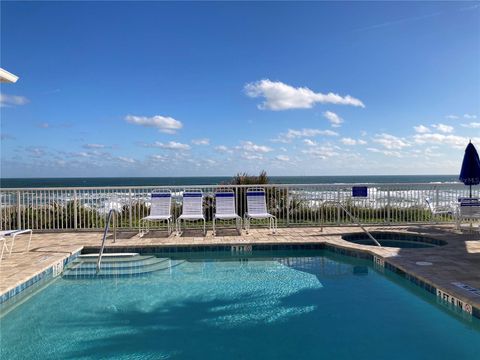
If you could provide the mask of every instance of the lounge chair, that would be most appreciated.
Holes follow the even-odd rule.
[[[203,220],[203,234],[206,235],[206,222],[205,217],[203,213],[203,192],[200,190],[188,190],[183,193],[183,199],[182,214],[177,218],[176,223],[176,228],[177,236],[181,235],[181,221],[192,221]]]
[[[140,220],[139,229],[139,233],[140,237],[144,236],[150,229],[149,225],[151,222],[166,221],[167,223],[167,229],[169,236],[172,231],[171,221],[172,223],[171,204],[172,196],[170,190],[153,190],[151,196],[151,202],[150,215],[145,217]]]
[[[473,226],[473,220],[480,220],[480,202],[478,198],[461,198],[459,204],[456,220],[456,225],[457,229],[460,229],[461,222],[464,220],[470,221],[470,228],[474,227]]]
[[[432,220],[436,218],[437,216],[446,215],[454,215],[455,211],[453,207],[451,206],[435,206],[431,200],[429,197],[425,198],[425,202],[427,203],[428,208],[430,211],[432,216]]]
[[[238,233],[241,234],[241,218],[236,212],[236,207],[235,194],[233,190],[223,190],[215,193],[215,200],[216,208],[215,213],[213,219],[213,235],[216,236],[216,220],[236,220],[236,228]]]
[[[247,212],[244,217],[245,230],[248,234],[250,227],[250,223],[252,219],[269,219],[269,229],[272,230],[272,233],[275,233],[277,228],[277,219],[273,214],[268,213],[266,205],[265,188],[247,188]]]
[[[31,241],[32,237],[32,233],[33,233],[31,229],[17,229],[19,230],[14,230],[0,231],[0,237],[5,238],[5,242],[2,246],[2,254],[3,252],[3,248],[7,249],[9,248],[9,256],[11,255],[16,237],[19,235],[28,233],[30,234],[27,247],[27,251],[29,251]],[[6,237],[10,237],[11,238],[11,242],[10,247],[8,247]]]

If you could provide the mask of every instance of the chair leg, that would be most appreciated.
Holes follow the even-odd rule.
[[[213,231],[213,236],[216,236],[216,226],[215,228],[216,222],[215,224],[216,220],[214,215],[213,219],[213,223],[212,227]]]
[[[3,258],[3,256],[5,248],[6,248],[8,252],[8,248],[6,244],[6,239],[2,238],[0,240],[2,244],[0,254],[0,262]]]
[[[29,251],[32,237],[32,232],[31,230],[28,243],[27,248],[27,252]]]
[[[176,222],[176,236],[180,236],[180,225],[181,219],[177,219]]]
[[[13,234],[11,235],[12,239],[9,252],[9,256],[11,256],[11,255],[13,248],[15,240],[15,236],[17,235]]]

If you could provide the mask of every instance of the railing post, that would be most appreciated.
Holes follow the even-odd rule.
[[[132,191],[133,190],[129,189],[129,227],[131,230],[133,226],[132,211]]]
[[[21,223],[21,212],[20,195],[20,191],[17,191],[17,229],[21,229],[22,228]]]
[[[341,224],[340,223],[341,210],[340,201],[341,201],[340,188],[338,188],[337,193],[337,225]]]
[[[390,203],[391,199],[390,194],[390,189],[388,189],[387,192],[387,224],[391,225],[391,208]]]
[[[286,218],[287,216],[286,222],[286,226],[289,227],[290,225],[290,199],[289,192],[289,188],[288,185],[285,189],[287,202],[286,201],[287,206],[286,211]]]
[[[78,221],[77,216],[78,218],[77,201],[77,192],[78,191],[74,190],[74,204],[73,202],[74,208],[74,229],[77,229],[78,225]]]

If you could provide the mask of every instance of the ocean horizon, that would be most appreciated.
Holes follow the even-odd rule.
[[[0,178],[0,188],[29,188],[72,187],[101,187],[124,186],[171,186],[212,185],[225,184],[232,180],[232,176],[212,176],[208,177],[82,177],[60,178]],[[277,184],[311,184],[368,183],[451,183],[458,182],[458,175],[343,175],[341,176],[269,176],[270,182]]]

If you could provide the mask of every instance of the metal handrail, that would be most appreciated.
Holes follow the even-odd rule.
[[[357,226],[359,226],[367,235],[377,246],[382,247],[382,246],[360,222],[351,212],[347,210],[345,206],[340,202],[336,201],[326,201],[322,203],[322,206],[326,204],[329,204],[336,205],[343,209],[348,216],[349,216],[351,220],[355,222]],[[323,233],[323,216],[322,219],[322,225],[321,230]]]
[[[111,209],[108,214],[103,236],[100,250],[97,262],[96,273],[97,274],[100,272],[101,262],[104,250],[106,237],[107,237],[110,225],[110,222],[113,216],[114,237],[113,243],[114,242],[115,244],[116,238],[116,225],[115,210]]]

